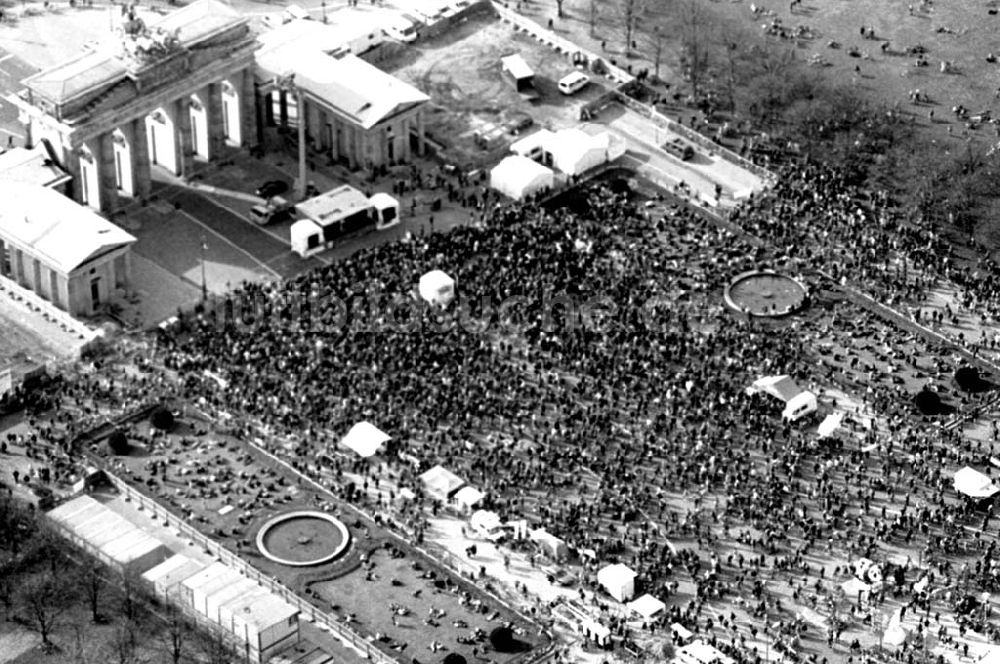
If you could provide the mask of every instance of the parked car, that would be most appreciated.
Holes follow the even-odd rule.
[[[692,146],[680,138],[674,138],[663,145],[664,150],[683,161],[687,161],[693,158],[695,152]]]
[[[506,124],[508,132],[512,135],[518,135],[534,124],[533,118],[529,115],[525,113],[518,113]]]
[[[248,218],[256,224],[262,226],[272,223],[278,223],[292,218],[296,212],[294,206],[288,203],[285,199],[276,196],[269,199],[268,203],[261,205],[254,205],[248,214]]]
[[[560,92],[565,95],[570,95],[574,94],[588,85],[590,80],[589,76],[579,71],[574,71],[558,81],[557,86]]]
[[[285,193],[289,190],[290,186],[287,182],[279,180],[272,180],[263,183],[255,192],[255,195],[263,199],[267,200]]]

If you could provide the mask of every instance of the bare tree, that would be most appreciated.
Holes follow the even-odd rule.
[[[696,101],[699,99],[703,82],[708,72],[710,61],[709,41],[706,34],[710,22],[705,10],[699,0],[680,0],[677,5],[679,16],[678,24],[681,31],[682,65],[685,74],[691,84],[692,95]]]
[[[644,7],[643,0],[621,0],[622,25],[624,32],[626,57],[631,57],[635,32],[642,15]]]
[[[95,560],[87,560],[82,563],[82,567],[79,576],[79,584],[86,599],[91,612],[91,618],[94,623],[99,623],[103,619],[100,613],[100,604],[101,594],[106,583],[105,574],[106,570]]]
[[[50,638],[60,618],[72,605],[75,599],[70,586],[60,581],[53,575],[44,572],[29,577],[20,587],[18,593],[18,603],[26,625],[41,636],[43,648],[50,651],[55,647]]]
[[[160,636],[164,650],[169,657],[172,664],[180,664],[185,652],[188,638],[191,632],[191,625],[182,613],[171,605],[169,605],[165,629]]]
[[[229,664],[235,660],[234,651],[226,642],[218,629],[211,629],[201,640],[201,653],[204,657],[207,664]]]
[[[140,581],[135,574],[126,571],[122,578],[121,589],[122,593],[121,608],[122,614],[126,620],[131,621],[135,620],[137,613],[137,602],[139,593],[141,589]]]
[[[659,79],[660,69],[662,61],[665,44],[665,36],[658,23],[654,24],[652,28],[647,34],[647,44],[653,58],[654,72],[654,79]]]
[[[141,664],[144,660],[139,654],[137,636],[137,626],[130,620],[126,620],[116,625],[106,646],[108,655],[114,664]]]
[[[564,0],[556,0],[557,10],[557,16],[558,18],[562,18],[564,16],[563,12],[563,8]]]

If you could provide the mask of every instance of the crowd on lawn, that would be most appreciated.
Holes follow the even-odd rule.
[[[928,572],[937,587],[993,588],[997,577],[995,532],[988,516],[955,499],[950,472],[963,465],[987,466],[988,455],[957,433],[941,430],[915,417],[904,389],[849,362],[819,362],[802,339],[809,335],[874,333],[887,345],[909,343],[905,333],[883,325],[865,328],[853,309],[781,325],[745,320],[722,307],[720,291],[729,278],[766,260],[805,271],[820,267],[903,299],[942,273],[985,299],[988,287],[950,264],[940,240],[895,218],[882,195],[863,197],[832,168],[800,164],[783,173],[774,193],[750,202],[732,220],[782,249],[776,259],[678,204],[642,206],[608,184],[588,185],[570,209],[530,202],[497,204],[481,211],[477,224],[367,249],[347,259],[285,283],[249,284],[213,310],[188,316],[159,334],[154,362],[133,351],[59,384],[65,408],[39,433],[68,453],[73,436],[108,411],[160,398],[181,398],[211,413],[227,413],[248,438],[262,422],[275,437],[292,436],[298,446],[272,448],[301,467],[327,453],[351,424],[367,419],[392,436],[397,454],[387,465],[331,459],[336,473],[359,472],[395,505],[404,486],[430,506],[417,478],[420,470],[440,462],[486,492],[488,506],[510,520],[525,515],[577,549],[595,552],[589,570],[619,560],[638,572],[638,586],[666,600],[677,591],[677,578],[695,582],[695,596],[680,596],[663,618],[710,634],[741,660],[760,661],[761,653],[738,645],[761,629],[791,644],[803,627],[764,576],[789,579],[789,591],[822,608],[837,595],[836,562],[863,556],[879,561],[896,552],[909,562],[885,590],[913,607],[931,600],[912,585]],[[786,373],[808,382],[850,375],[882,417],[867,433],[832,446],[817,443],[814,429],[781,421],[775,406],[743,390],[755,377]],[[438,267],[456,279],[458,298],[445,308],[425,303],[413,293],[421,275]],[[894,252],[907,255],[921,270],[904,280],[885,259]],[[702,608],[712,602],[746,611],[754,619],[711,618]],[[427,521],[413,505],[403,516],[419,541]],[[835,624],[823,636],[832,643],[844,626]],[[977,626],[997,637],[996,628],[978,618]]]

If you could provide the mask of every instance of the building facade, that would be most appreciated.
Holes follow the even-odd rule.
[[[423,155],[425,146],[424,118],[429,97],[409,84],[383,71],[361,58],[369,43],[361,39],[346,40],[346,30],[314,21],[300,20],[285,25],[261,37],[262,47],[256,56],[258,105],[257,116],[262,125],[290,126],[304,120],[306,139],[310,149],[354,168],[370,168],[408,162],[415,155]]]
[[[130,199],[149,196],[152,167],[174,176],[189,177],[198,162],[217,158],[227,146],[237,147],[255,143],[256,124],[252,57],[257,46],[246,19],[218,0],[199,0],[147,26],[128,12],[123,17],[120,40],[101,45],[92,52],[40,72],[22,81],[26,89],[8,99],[19,108],[21,123],[25,124],[28,146],[46,138],[63,168],[73,177],[72,196],[77,202],[104,212],[114,212]]]
[[[131,246],[137,239],[91,210],[47,187],[6,182],[0,184],[0,195],[7,203],[0,210],[0,276],[12,280],[74,316],[92,316],[105,305],[128,293],[131,280]]]

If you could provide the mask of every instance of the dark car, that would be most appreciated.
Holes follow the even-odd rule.
[[[282,194],[289,190],[289,185],[287,182],[279,180],[273,180],[263,183],[255,192],[256,196],[266,200]]]
[[[693,158],[694,154],[694,148],[680,138],[676,138],[667,142],[663,146],[664,150],[683,161],[687,161]]]
[[[534,124],[533,118],[527,114],[516,114],[507,124],[507,130],[512,135],[518,135]]]

